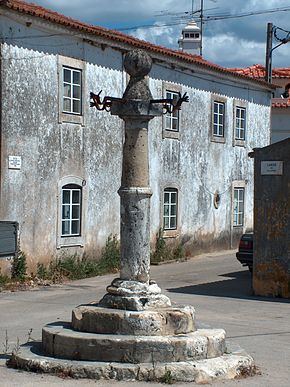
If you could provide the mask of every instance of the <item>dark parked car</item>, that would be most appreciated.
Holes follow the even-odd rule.
[[[236,256],[239,262],[244,266],[248,266],[250,272],[252,272],[253,268],[253,232],[249,232],[242,235],[240,240],[238,253],[237,251]]]

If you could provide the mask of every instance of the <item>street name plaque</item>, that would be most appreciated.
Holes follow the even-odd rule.
[[[261,161],[261,175],[282,175],[283,173],[283,161]]]

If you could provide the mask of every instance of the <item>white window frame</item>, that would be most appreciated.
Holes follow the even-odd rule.
[[[245,145],[247,134],[247,113],[248,115],[247,103],[246,101],[236,100],[234,101],[233,114],[233,122],[234,120],[233,129],[233,145],[236,146],[240,146],[245,147]],[[244,113],[244,119],[242,119],[239,113],[237,113],[242,111],[243,109]],[[243,132],[245,136],[241,136],[241,132]]]
[[[176,110],[176,111],[169,113],[168,111],[165,115],[165,130],[175,132],[179,132],[179,110]],[[166,94],[165,98],[168,99],[174,99],[178,100],[179,96],[178,92],[170,90],[166,90]],[[176,123],[176,125],[173,124]]]
[[[234,185],[233,188],[233,226],[234,228],[239,227],[243,227],[244,225],[245,209],[245,187],[243,186],[238,186]]]
[[[178,224],[178,189],[174,187],[166,187],[163,191],[163,229],[164,231],[168,231],[177,230]],[[165,202],[165,195],[168,195],[168,203]],[[165,219],[168,219],[168,225],[166,228],[165,223]],[[165,207],[168,207],[168,215],[166,214]],[[174,195],[175,197],[175,201],[171,200]]]
[[[182,116],[181,110],[178,110],[174,113],[167,113],[163,115],[163,138],[168,138],[175,139],[179,140],[180,138],[181,114]],[[182,92],[182,89],[180,85],[164,82],[163,85],[163,98],[168,98],[172,97],[170,95],[177,95]],[[177,121],[177,129],[173,129],[172,124],[173,120]],[[168,121],[170,121],[171,125],[168,125]],[[167,92],[171,94],[168,96]]]
[[[83,247],[84,243],[85,225],[85,214],[87,210],[87,193],[85,180],[79,177],[70,175],[64,177],[59,181],[58,186],[58,192],[57,203],[58,211],[57,234],[57,248],[70,247],[75,246],[79,246]],[[63,189],[66,189],[66,186],[77,186],[81,191],[81,200],[80,207],[81,205],[80,214],[80,233],[76,235],[70,234],[71,235],[63,234],[62,230],[63,212]]]
[[[246,110],[244,107],[236,106],[235,123],[235,139],[238,140],[243,141],[245,140],[246,120]],[[242,115],[242,112],[244,112],[244,115]]]
[[[74,185],[66,185],[62,187],[62,220],[61,218],[62,224],[61,237],[73,237],[81,235],[81,225],[82,203],[82,187],[78,185],[72,184]],[[69,193],[69,198],[68,202],[64,202],[64,194],[65,192]],[[77,223],[78,232],[73,232],[73,223]],[[63,228],[64,223],[68,224],[69,231],[64,233],[64,226]],[[73,196],[74,198],[74,193],[78,193],[78,201],[74,203]],[[78,208],[77,217],[74,213],[74,209]],[[63,216],[66,210],[67,216]]]
[[[224,137],[225,109],[225,103],[223,102],[214,100],[213,103],[213,129],[212,127],[213,132],[213,136],[222,137]]]
[[[59,88],[58,92],[59,96],[59,123],[63,123],[65,122],[79,124],[84,126],[85,124],[84,119],[85,115],[85,111],[84,96],[88,94],[85,88],[86,72],[85,62],[77,59],[66,57],[59,55],[58,58],[58,76]],[[74,112],[72,108],[68,111],[64,111],[64,84],[70,84],[64,81],[64,69],[67,69],[71,71],[79,72],[81,76],[80,105],[80,112]],[[72,104],[74,99],[72,95],[70,99]],[[69,83],[76,86],[78,85],[73,82]]]
[[[210,138],[212,142],[222,143],[226,143],[227,123],[227,118],[226,114],[227,110],[227,98],[219,95],[213,94],[211,100],[211,121],[210,134]],[[220,107],[223,107],[223,112],[221,112]],[[215,106],[218,106],[217,112]]]
[[[65,66],[62,67],[63,75],[63,81],[62,100],[63,98],[62,111],[64,113],[71,114],[82,115],[82,70]],[[69,72],[70,76],[70,80],[66,80],[65,76],[65,72]],[[78,74],[79,78],[79,82],[74,81],[74,74]],[[69,101],[69,108],[67,111],[65,108],[65,101]],[[74,108],[74,102],[79,102],[78,110]],[[79,98],[74,96],[75,92],[79,88]],[[70,91],[69,91],[66,96],[65,87],[68,86]]]

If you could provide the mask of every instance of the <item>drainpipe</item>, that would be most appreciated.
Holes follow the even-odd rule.
[[[3,49],[3,41],[1,38],[0,43],[0,215],[2,212],[1,200],[2,192],[2,105],[3,107],[2,99],[3,87],[2,89],[3,75]]]

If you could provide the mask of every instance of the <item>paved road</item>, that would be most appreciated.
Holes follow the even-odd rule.
[[[196,307],[197,323],[201,327],[224,328],[231,343],[235,346],[239,345],[254,357],[263,375],[236,381],[216,382],[213,386],[238,387],[290,387],[290,301],[279,299],[256,298],[252,296],[250,273],[237,263],[233,252],[223,252],[216,254],[209,254],[193,258],[189,261],[152,267],[152,276],[158,283],[173,302],[192,305]],[[8,344],[10,350],[17,346],[17,336],[20,343],[25,342],[31,329],[31,336],[36,339],[40,339],[42,326],[49,322],[60,320],[70,320],[71,309],[79,304],[98,300],[104,293],[106,287],[115,276],[109,275],[69,283],[64,285],[23,292],[7,293],[0,293],[0,387],[21,386],[68,386],[125,387],[161,386],[155,383],[98,381],[62,379],[48,375],[38,375],[5,368],[5,348]],[[185,385],[177,383],[176,386]]]

